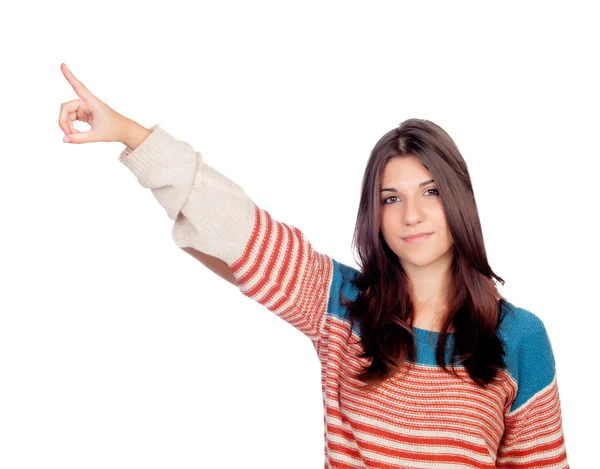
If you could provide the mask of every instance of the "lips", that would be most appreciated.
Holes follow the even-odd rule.
[[[417,238],[431,234],[432,233],[425,232],[424,232],[417,234],[408,236],[406,237],[401,238],[403,239],[413,239]]]
[[[402,239],[405,243],[412,244],[417,244],[424,243],[431,237],[433,233],[426,233],[422,235],[416,235],[409,237],[402,238]]]

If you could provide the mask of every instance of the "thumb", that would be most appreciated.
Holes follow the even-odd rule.
[[[73,143],[77,144],[93,142],[100,141],[97,140],[95,132],[92,130],[88,131],[77,131],[64,136],[63,141],[65,143]]]

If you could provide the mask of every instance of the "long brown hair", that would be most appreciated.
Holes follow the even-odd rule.
[[[504,347],[496,332],[501,320],[502,305],[505,300],[496,288],[493,277],[504,285],[504,280],[493,272],[488,262],[476,203],[467,165],[453,140],[441,127],[427,120],[413,118],[407,120],[381,137],[374,147],[367,163],[362,183],[360,200],[353,240],[353,248],[358,255],[360,271],[352,281],[359,294],[353,301],[341,296],[341,303],[348,308],[348,316],[353,327],[358,322],[363,350],[362,358],[370,358],[372,362],[354,377],[364,384],[363,389],[371,389],[396,372],[404,362],[414,363],[416,354],[414,333],[411,328],[414,312],[406,275],[396,254],[389,248],[380,231],[380,177],[387,162],[396,156],[414,156],[429,170],[437,184],[450,232],[454,242],[453,276],[447,301],[447,313],[442,325],[436,350],[436,361],[444,371],[449,372],[445,364],[447,335],[450,325],[454,327],[454,346],[452,352],[452,370],[457,375],[453,365],[461,362],[474,382],[483,387],[495,378],[498,370],[504,367]]]

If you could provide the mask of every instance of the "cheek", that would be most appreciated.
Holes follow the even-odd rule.
[[[393,216],[389,211],[381,215],[380,228],[382,234],[386,235],[386,233],[390,234],[401,229],[401,217],[397,216]]]
[[[432,223],[431,226],[436,228],[438,232],[438,238],[439,242],[445,245],[452,245],[453,241],[449,226],[444,212],[443,207],[440,202],[440,207],[431,208],[433,209],[427,213],[427,216]]]
[[[450,229],[446,219],[442,219],[439,225],[444,227],[443,233],[443,237],[444,237],[447,244],[451,245],[454,243]]]
[[[432,209],[431,213],[430,211],[430,216],[436,220],[438,226],[442,227],[446,227],[447,225],[447,219],[443,207],[440,202],[439,206],[438,206]]]

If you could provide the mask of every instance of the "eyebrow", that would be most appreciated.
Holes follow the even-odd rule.
[[[434,179],[431,179],[420,183],[418,187],[422,187],[434,182]],[[397,189],[393,188],[384,188],[380,190],[381,193],[386,191],[393,192],[398,192]]]

